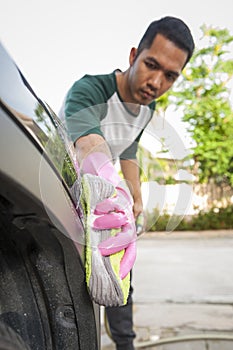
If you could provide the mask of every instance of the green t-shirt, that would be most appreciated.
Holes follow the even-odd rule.
[[[115,72],[104,75],[86,75],[79,80],[75,82],[68,92],[64,102],[63,111],[67,126],[68,132],[74,143],[79,137],[93,133],[101,135],[105,140],[109,146],[112,153],[113,159],[121,158],[122,159],[132,159],[136,158],[137,146],[142,133],[145,128],[151,119],[155,108],[155,101],[147,106],[141,105],[138,115],[132,114],[126,104],[120,98],[117,88]]]

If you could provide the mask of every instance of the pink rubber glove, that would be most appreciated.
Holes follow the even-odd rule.
[[[102,212],[100,216],[94,220],[93,225],[94,229],[100,230],[102,229],[106,229],[119,228],[127,223],[127,219],[126,214],[118,212],[120,213],[111,212],[106,214]],[[96,214],[96,210],[94,213]]]
[[[116,191],[116,196],[107,199],[97,205],[95,209],[95,214],[100,216],[94,220],[93,227],[96,229],[103,229],[122,228],[119,233],[100,243],[98,247],[103,256],[107,256],[125,249],[124,255],[121,261],[120,270],[120,276],[122,279],[129,273],[132,268],[136,258],[136,231],[135,222],[132,209],[133,201],[128,189],[123,188],[121,184],[122,180],[115,169],[109,158],[103,153],[96,152],[91,154],[83,161],[82,168],[83,173],[89,173],[100,176],[112,183],[115,187]]]

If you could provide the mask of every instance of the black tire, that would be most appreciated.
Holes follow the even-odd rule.
[[[3,323],[0,323],[0,350],[30,350],[30,349],[24,342],[20,336],[14,330]]]

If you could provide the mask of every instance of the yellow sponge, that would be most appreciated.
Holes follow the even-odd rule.
[[[91,174],[84,174],[81,181],[82,188],[81,199],[81,203],[84,214],[85,240],[86,245],[85,250],[85,262],[86,280],[91,298],[98,304],[106,306],[121,306],[126,304],[129,292],[130,284],[130,274],[128,274],[122,281],[119,275],[121,260],[124,254],[124,250],[121,251],[106,257],[102,256],[98,248],[98,244],[111,236],[116,234],[119,230],[114,229],[110,230],[94,230],[92,226],[92,222],[94,218],[94,210],[97,204],[105,199],[110,197],[114,194],[115,190],[114,186],[109,182],[102,178]]]

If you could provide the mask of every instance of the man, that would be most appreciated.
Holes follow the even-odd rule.
[[[68,130],[76,148],[78,162],[83,173],[91,173],[102,177],[113,183],[117,190],[118,204],[122,202],[122,211],[126,218],[122,223],[122,232],[109,242],[108,240],[99,246],[100,251],[105,255],[112,254],[125,248],[125,254],[122,260],[121,273],[121,279],[131,270],[135,259],[135,226],[132,220],[132,216],[136,219],[143,210],[138,164],[136,159],[137,147],[141,134],[151,119],[155,105],[155,100],[167,91],[174,83],[191,57],[194,49],[194,44],[192,36],[188,27],[182,20],[172,17],[165,17],[150,24],[139,44],[138,48],[132,48],[129,57],[129,68],[124,72],[117,70],[110,74],[93,76],[86,75],[72,86],[66,97],[64,109]],[[132,289],[131,287],[127,305],[120,307],[106,308],[107,315],[114,342],[115,341],[117,350],[134,350],[133,341],[135,334],[133,330],[132,311]],[[133,200],[132,204],[122,188],[117,172],[113,165],[119,157],[122,173],[129,187]],[[119,214],[119,208],[110,205],[110,207],[103,206],[102,214],[107,216],[112,210]],[[127,205],[127,210],[123,207]]]

